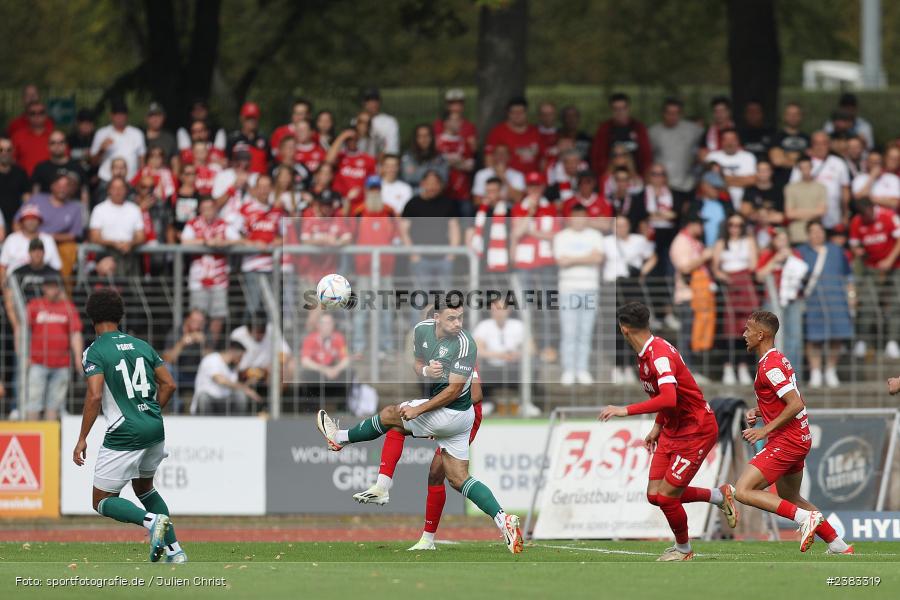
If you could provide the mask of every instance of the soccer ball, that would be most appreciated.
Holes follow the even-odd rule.
[[[327,309],[345,306],[351,296],[351,286],[348,280],[340,274],[331,274],[323,276],[317,286],[317,297],[320,304]]]

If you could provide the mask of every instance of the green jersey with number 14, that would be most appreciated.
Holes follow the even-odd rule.
[[[113,450],[140,450],[154,445],[164,440],[164,428],[160,407],[157,400],[157,387],[154,370],[164,362],[158,354],[147,342],[118,331],[103,333],[83,352],[83,367],[86,378],[103,374],[104,382],[102,398],[102,407],[107,423],[103,446]]]

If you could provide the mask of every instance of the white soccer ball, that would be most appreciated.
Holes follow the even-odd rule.
[[[317,297],[320,304],[327,309],[345,306],[350,299],[351,295],[351,286],[348,280],[340,274],[328,274],[321,278],[317,286]]]

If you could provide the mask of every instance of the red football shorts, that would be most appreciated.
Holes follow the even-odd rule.
[[[483,418],[482,409],[482,403],[481,402],[473,404],[475,416],[470,434],[470,445],[474,440],[480,427]],[[441,448],[439,447],[435,450],[438,455],[441,451]]]
[[[717,441],[717,433],[712,433],[700,438],[680,439],[674,440],[660,435],[658,446],[652,457],[649,472],[649,480],[659,480],[664,479],[674,487],[680,488],[688,486],[698,471],[703,461],[714,447]]]
[[[748,462],[755,466],[762,474],[770,485],[774,483],[783,476],[803,471],[805,460],[809,450],[781,444],[776,441],[769,443]]]

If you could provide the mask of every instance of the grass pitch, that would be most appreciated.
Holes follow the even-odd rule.
[[[334,598],[396,599],[409,597],[466,599],[597,598],[705,599],[713,595],[732,599],[774,597],[796,600],[808,598],[900,598],[900,543],[856,543],[856,556],[826,556],[821,542],[802,555],[794,542],[695,542],[696,559],[689,563],[654,563],[667,544],[663,542],[608,542],[539,541],[526,547],[525,553],[513,557],[501,543],[474,543],[441,544],[435,552],[406,552],[409,543],[185,543],[191,562],[185,565],[147,564],[147,545],[130,543],[0,543],[0,598],[130,598],[296,598],[303,599]],[[880,577],[880,585],[861,585],[864,580],[848,579],[845,585],[828,585],[827,579]]]

